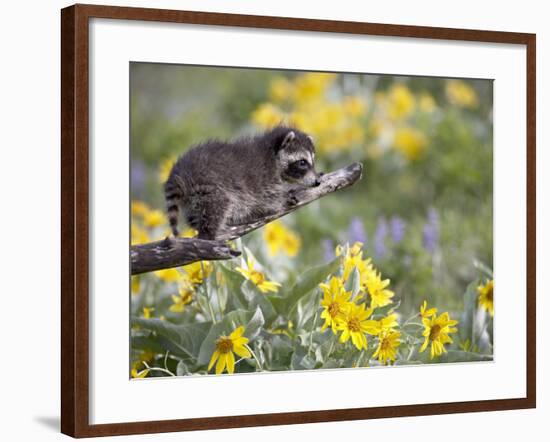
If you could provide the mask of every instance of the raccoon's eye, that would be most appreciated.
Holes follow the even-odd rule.
[[[298,165],[301,167],[305,167],[304,168],[308,166],[308,162],[305,160],[303,159],[298,161]]]

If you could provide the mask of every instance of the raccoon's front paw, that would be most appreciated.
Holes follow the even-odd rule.
[[[292,207],[296,206],[299,202],[299,200],[296,195],[296,190],[291,190],[288,192],[287,205],[288,207]]]

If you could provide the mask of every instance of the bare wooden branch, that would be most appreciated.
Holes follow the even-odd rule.
[[[163,269],[176,267],[202,260],[214,260],[229,259],[240,256],[240,252],[231,248],[225,241],[218,240],[214,241],[195,238],[172,238],[168,237],[164,240],[141,245],[135,245],[131,247],[131,269],[133,275]]]
[[[268,223],[320,198],[338,190],[351,186],[361,178],[363,166],[359,163],[354,163],[348,167],[323,175],[319,186],[298,188],[289,196],[289,203],[286,209],[246,224],[230,226],[218,233],[217,241],[194,238],[167,238],[161,241],[131,247],[131,273],[134,275],[157,270],[176,267],[202,260],[216,260],[229,259],[239,256],[240,252],[231,248],[226,241],[238,238],[263,226]]]

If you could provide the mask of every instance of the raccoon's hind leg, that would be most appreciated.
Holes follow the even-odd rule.
[[[219,190],[212,190],[214,191],[201,192],[197,221],[198,238],[212,240],[216,239],[218,233],[221,228],[225,226],[229,205],[229,200],[225,194],[225,193]]]
[[[166,182],[164,186],[166,205],[167,213],[170,226],[174,237],[179,237],[178,224],[178,208],[181,201],[182,196],[183,196],[181,188],[173,177],[169,177],[171,178]]]

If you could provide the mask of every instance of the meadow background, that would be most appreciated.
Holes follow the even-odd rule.
[[[213,364],[227,372],[232,361],[219,362],[223,355],[236,353],[235,372],[467,361],[484,361],[492,359],[492,223],[492,82],[488,80],[453,79],[356,74],[335,74],[131,63],[131,164],[132,244],[165,238],[169,231],[164,212],[162,185],[175,159],[193,144],[209,138],[229,139],[261,131],[283,121],[313,135],[317,145],[316,170],[330,171],[358,160],[364,164],[364,178],[352,187],[328,196],[236,241],[236,247],[245,254],[233,262],[202,263],[132,278],[132,336],[131,373],[133,377],[180,375],[213,372]],[[351,332],[351,339],[342,342],[346,324],[327,324],[328,304],[339,295],[352,297],[340,302],[362,310],[358,314],[366,344]],[[367,284],[369,276],[378,286],[384,302],[374,303]],[[441,342],[433,331],[435,325],[445,326],[452,341]],[[445,351],[421,351],[425,342],[442,346]]]

